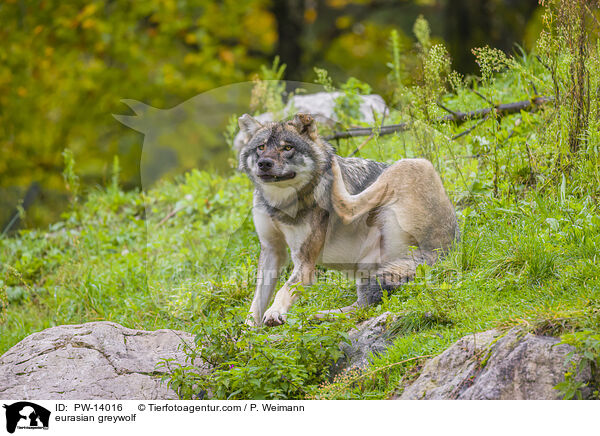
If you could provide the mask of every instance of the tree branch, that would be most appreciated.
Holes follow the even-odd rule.
[[[498,117],[518,113],[522,110],[529,111],[534,111],[540,106],[552,100],[552,98],[540,96],[532,98],[534,99],[502,104],[492,107],[466,112],[457,111],[443,117],[437,118],[434,122],[439,123],[452,121],[459,125],[469,120],[485,118],[495,111]],[[368,136],[373,133],[373,128],[352,128],[345,131],[338,131],[323,138],[327,140],[344,139],[353,137]],[[379,129],[379,135],[385,135],[409,130],[412,124],[411,122],[404,122],[404,123],[382,126]]]

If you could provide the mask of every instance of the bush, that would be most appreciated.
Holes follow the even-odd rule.
[[[212,313],[194,327],[196,347],[186,348],[186,354],[191,365],[174,367],[171,360],[164,363],[170,368],[169,384],[183,400],[207,396],[213,399],[304,399],[316,386],[329,378],[329,367],[344,355],[339,348],[340,343],[349,341],[347,333],[351,323],[339,320],[335,322],[310,323],[310,314],[306,309],[294,310],[287,319],[285,328],[275,329],[254,329],[244,324],[245,312],[239,308],[222,308],[216,313]],[[204,374],[199,368],[210,368]]]

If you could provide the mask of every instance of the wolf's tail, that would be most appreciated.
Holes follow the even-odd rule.
[[[372,276],[357,285],[358,303],[359,306],[366,306],[379,303],[382,299],[384,290],[389,294],[403,284],[414,279],[418,265],[424,264],[431,265],[437,260],[438,254],[433,251],[420,251],[420,252],[385,263]]]

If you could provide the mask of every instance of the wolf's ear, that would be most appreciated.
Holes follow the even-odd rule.
[[[244,114],[238,119],[238,123],[241,132],[245,135],[248,141],[263,125],[261,124],[254,118],[248,114]]]
[[[287,123],[296,128],[299,134],[303,134],[307,135],[311,140],[316,141],[318,137],[317,127],[316,123],[314,119],[310,114],[299,113],[294,117],[295,118]]]

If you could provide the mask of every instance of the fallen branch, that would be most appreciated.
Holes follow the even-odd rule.
[[[485,116],[478,122],[466,130],[453,136],[453,137],[450,139],[455,140],[459,138],[468,134],[484,122],[490,117],[486,116]]]
[[[360,145],[348,156],[351,157],[358,153],[374,136],[373,132],[369,137],[360,144]]]
[[[489,99],[484,95],[478,91],[474,89],[471,89],[472,92],[485,101],[493,107],[496,105]]]
[[[158,227],[162,226],[165,222],[174,216],[186,207],[182,206],[180,207],[172,209],[158,224],[157,227]]]
[[[552,100],[552,98],[540,96],[532,98],[534,99],[496,105],[497,106],[466,112],[461,112],[457,111],[436,119],[435,123],[447,122],[452,121],[459,124],[475,119],[487,118],[494,110],[497,117],[518,113],[523,110],[532,111],[538,107]],[[369,136],[373,134],[373,128],[351,128],[347,130],[335,132],[331,135],[325,137],[324,140],[332,140],[363,136]],[[404,122],[404,123],[382,126],[378,130],[378,135],[385,135],[409,130],[412,126],[412,122]]]

